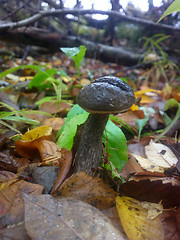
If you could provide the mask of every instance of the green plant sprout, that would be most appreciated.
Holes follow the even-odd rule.
[[[165,111],[169,109],[169,108],[176,107],[177,109],[176,115],[175,115],[174,119],[171,119],[169,117],[167,122],[166,120],[167,124],[167,127],[156,137],[155,142],[156,142],[164,136],[173,126],[180,118],[180,103],[179,103],[174,99],[169,99],[165,104],[164,112]],[[165,113],[164,116],[165,117],[166,117]]]
[[[161,46],[161,45],[163,41],[168,39],[170,36],[163,34],[157,34],[153,35],[154,36],[147,38],[149,37],[142,37],[142,40],[145,40],[145,42],[143,46],[143,50],[144,48],[146,51],[144,56],[143,59],[145,61],[148,55],[148,54],[152,53],[155,54],[156,57],[160,59],[161,57],[163,62],[167,61],[167,55],[163,50]]]
[[[79,76],[81,75],[80,70],[80,65],[82,61],[84,58],[86,51],[86,47],[83,45],[79,46],[81,47],[65,48],[60,48],[62,52],[63,51],[69,58],[73,59],[74,62]]]
[[[8,109],[8,111],[0,111],[0,123],[7,128],[8,128],[15,131],[19,133],[19,132],[16,128],[16,124],[20,122],[24,122],[23,123],[32,125],[36,126],[40,124],[40,122],[36,120],[34,120],[25,116],[28,114],[34,114],[36,113],[51,116],[50,114],[42,111],[33,110],[29,110],[25,109],[21,110],[18,111],[14,109],[14,108],[7,104],[2,102],[0,102],[0,108],[4,108],[4,107]]]
[[[61,96],[62,90],[64,86],[62,82],[62,77],[67,77],[67,75],[65,71],[61,69],[59,70],[53,69],[55,68],[49,69],[44,68],[46,67],[42,67],[39,65],[22,65],[17,67],[16,67],[5,71],[0,74],[0,79],[4,77],[8,74],[18,71],[20,69],[29,69],[37,71],[37,74],[33,77],[28,86],[29,89],[35,88],[40,90],[44,90],[49,88],[53,88],[56,96],[42,98],[40,102],[39,100],[37,103],[37,105],[43,104],[41,103],[48,101],[54,102],[53,101],[57,103],[57,110],[59,107],[59,105],[61,101]],[[54,77],[55,75],[56,77],[56,78]]]

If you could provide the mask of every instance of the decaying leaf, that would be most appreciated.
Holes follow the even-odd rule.
[[[170,208],[179,206],[180,202],[179,200],[180,198],[180,183],[178,179],[172,178],[167,178],[163,177],[159,178],[155,178],[147,179],[147,175],[146,178],[138,181],[138,179],[129,181],[121,185],[120,188],[121,193],[134,198],[139,199],[137,200],[159,203],[161,200],[164,207],[165,208]]]
[[[39,152],[41,156],[41,160],[42,158],[43,163],[50,164],[52,163],[56,165],[60,165],[58,164],[59,162],[60,157],[61,159],[61,150],[54,142],[47,140],[42,140],[38,142],[37,146],[36,146],[39,151]]]
[[[33,239],[42,239],[67,240],[71,239],[92,240],[97,240],[101,239],[108,240],[112,239],[115,240],[125,240],[122,233],[114,227],[108,218],[104,216],[101,212],[92,206],[88,204],[78,200],[74,199],[55,199],[49,195],[31,196],[26,195],[24,198],[25,206],[25,225],[28,235]]]
[[[52,132],[52,128],[48,126],[40,126],[42,127],[38,127],[27,132],[21,137],[21,139],[16,141],[15,146],[16,152],[20,155],[27,158],[35,160],[35,159],[39,158],[38,149],[39,142],[45,139],[49,139]]]
[[[148,146],[145,146],[145,151],[148,159],[152,161],[156,164],[161,167],[168,168],[174,165],[178,162],[178,160],[171,150],[166,146],[162,144],[158,143],[155,143],[151,140]]]
[[[135,158],[144,170],[154,172],[162,172],[162,173],[164,172],[164,168],[163,168],[159,166],[155,163],[152,161],[148,159],[135,154],[132,154],[133,158],[134,156]]]
[[[38,127],[26,132],[23,136],[22,134],[21,141],[25,141],[27,142],[36,140],[42,137],[50,136],[52,132],[52,128],[48,126],[44,126],[46,125]]]
[[[163,226],[158,216],[162,211],[162,206],[157,204],[145,202],[141,202],[135,199],[128,197],[117,197],[116,200],[117,209],[124,229],[129,239],[130,240],[164,240],[164,235]]]
[[[59,162],[59,164],[60,170],[58,176],[51,192],[52,193],[54,193],[62,183],[65,179],[69,171],[72,164],[72,159],[73,161],[72,155],[72,151],[65,149],[61,149],[61,158]]]
[[[94,178],[90,176],[83,172],[80,172],[73,175],[64,182],[53,196],[60,197],[73,197],[80,200],[84,201],[96,207],[100,210],[105,209],[111,207],[115,205],[115,199],[118,194],[112,189],[105,185],[102,179],[98,178]]]
[[[6,210],[9,215],[9,222],[13,223],[14,222],[21,221],[23,217],[24,207],[22,196],[24,193],[28,193],[33,195],[40,194],[42,193],[43,189],[43,187],[39,185],[30,183],[23,180],[19,180],[16,175],[10,172],[5,171],[1,171],[0,174],[0,183],[4,185],[0,192],[0,198],[4,205]]]
[[[52,128],[48,126],[42,126],[40,127],[32,130],[24,134],[21,140],[17,140],[16,143],[15,147],[17,152],[22,156],[29,158],[35,161],[36,160],[40,161],[40,157],[44,163],[48,164],[52,163],[56,165],[59,165],[59,160],[61,157],[61,151],[59,147],[54,142],[47,139],[50,135],[52,130]]]

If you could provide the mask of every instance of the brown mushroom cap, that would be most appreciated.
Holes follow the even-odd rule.
[[[85,110],[92,113],[114,113],[123,112],[127,110],[133,105],[135,101],[135,97],[133,91],[129,85],[127,84],[122,80],[116,77],[112,76],[107,76],[97,79],[90,84],[82,88],[77,98],[77,103]]]

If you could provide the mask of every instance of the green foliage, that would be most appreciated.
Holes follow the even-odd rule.
[[[127,161],[128,160],[127,149],[126,139],[123,133],[120,128],[119,128],[113,123],[109,120],[106,126],[106,128],[103,135],[103,140],[105,143],[105,149],[109,157],[109,159],[118,171],[119,172]],[[61,129],[58,135],[57,145],[63,148],[71,149],[73,145],[73,140],[76,133],[77,127],[77,126],[83,124],[86,120],[89,114],[85,111],[78,105],[74,105],[74,106],[70,111],[67,116],[67,118],[65,124]]]
[[[3,76],[4,78],[7,74],[15,72],[20,69],[29,69],[37,71],[37,74],[33,77],[28,86],[30,89],[35,88],[40,90],[44,90],[48,88],[53,88],[55,92],[56,96],[57,107],[59,107],[59,106],[61,99],[61,94],[63,86],[62,81],[62,76],[67,77],[66,72],[63,70],[57,70],[53,68],[51,69],[47,69],[38,65],[39,66],[33,65],[23,65],[7,70],[0,74],[0,80]],[[49,101],[54,100],[54,97],[52,97],[48,99]],[[41,99],[41,103],[46,100],[47,99]],[[58,76],[56,79],[54,76],[54,75]]]
[[[75,116],[65,125],[64,130],[60,136],[57,142],[57,145],[61,148],[65,148],[69,150],[72,148],[73,144],[73,140],[77,130],[77,127],[85,122],[88,116],[88,114],[86,111],[85,113],[79,114]]]
[[[0,111],[0,123],[6,127],[15,131],[19,132],[16,128],[16,123],[22,122],[26,124],[35,125],[39,125],[40,123],[39,121],[31,119],[31,118],[26,117],[27,114],[40,113],[38,114],[51,115],[45,112],[33,110],[25,110],[27,109],[20,110],[18,111],[14,109],[14,108],[7,104],[6,103],[0,102],[0,108],[4,107],[8,109],[10,111]]]
[[[165,105],[165,111],[169,110],[168,109],[176,107],[177,109],[177,111],[175,115],[174,119],[172,119],[168,118],[168,122],[167,120],[165,120],[169,123],[167,127],[163,130],[161,134],[160,134],[156,137],[156,141],[157,141],[163,137],[173,126],[180,118],[180,103],[178,102],[174,99],[171,99],[167,101]]]
[[[105,150],[108,155],[108,158],[109,160],[120,173],[121,170],[125,164],[128,160],[127,148],[127,144],[126,139],[121,129],[116,126],[111,120],[108,120],[105,130],[103,134],[103,139],[105,143]]]
[[[163,41],[169,39],[167,38],[171,37],[164,34],[157,34],[153,35],[154,36],[147,38],[149,37],[144,37],[141,39],[146,41],[145,42],[143,46],[143,50],[144,48],[146,51],[144,56],[144,60],[146,60],[146,56],[151,53],[154,53],[157,57],[161,57],[163,61],[166,61],[167,59],[167,55],[163,50],[162,46],[161,45]]]
[[[86,47],[82,45],[80,47],[66,48],[60,48],[69,58],[73,59],[74,62],[78,72],[79,77],[80,75],[80,65],[82,61],[84,58],[86,51]]]
[[[155,112],[156,111],[152,108],[141,107],[138,109],[143,110],[145,117],[144,119],[136,119],[136,122],[138,126],[139,131],[138,134],[138,138],[140,138],[141,134],[142,131],[144,127],[147,123],[149,120],[149,116],[150,114],[154,114]]]
[[[165,17],[175,12],[180,11],[180,1],[179,0],[175,0],[167,9],[161,17],[157,22],[158,23],[159,22]]]

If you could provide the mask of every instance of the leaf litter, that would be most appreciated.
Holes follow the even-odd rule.
[[[164,107],[167,100],[174,98],[178,103],[180,99],[179,92],[167,83],[162,90],[157,90],[147,86],[146,84],[139,86],[135,93],[139,102],[126,113],[118,114],[118,118],[127,122],[130,129],[137,135],[139,130],[136,119],[143,120],[143,126],[138,136],[128,137],[134,140],[128,141],[128,147],[129,159],[120,173],[117,173],[127,181],[123,183],[115,178],[109,182],[109,172],[106,177],[98,178],[91,177],[83,173],[71,174],[73,163],[74,153],[60,148],[55,142],[55,136],[64,123],[58,126],[60,121],[50,116],[38,116],[38,121],[52,129],[55,133],[45,134],[35,128],[33,136],[16,141],[16,152],[11,151],[7,152],[8,147],[13,145],[9,138],[0,142],[1,151],[0,156],[0,179],[1,183],[0,190],[0,211],[2,223],[0,231],[0,237],[11,237],[15,236],[19,239],[36,239],[55,236],[55,239],[69,239],[69,237],[83,239],[97,239],[169,239],[176,240],[180,234],[180,209],[179,205],[180,193],[178,164],[180,160],[178,146],[178,127],[167,137],[157,143],[153,132],[164,128],[170,119],[175,117],[171,103],[166,112]],[[62,64],[69,73],[63,80],[64,86],[71,96],[76,97],[80,89],[79,87],[91,83],[85,70],[81,76],[81,80],[74,74],[76,70],[67,58],[54,57],[53,61],[48,63],[48,68],[56,67]],[[52,195],[42,194],[44,182],[39,185],[32,182],[32,171],[22,171],[28,166],[36,169],[46,167],[60,167],[59,174],[56,175],[54,189],[47,192],[52,191]],[[72,100],[65,102],[61,102],[57,111],[57,103],[44,101],[41,105],[40,110],[57,115],[59,119],[64,119],[72,105]],[[93,66],[91,61],[87,60],[88,68],[94,71],[94,78],[115,71],[108,65],[104,65],[98,62]],[[23,94],[20,90],[21,102],[28,98],[29,106],[33,106],[35,99],[39,101],[38,94]],[[116,222],[116,228],[99,210],[104,212],[113,208],[114,209],[110,219],[116,218],[119,212],[119,218]],[[31,75],[36,74],[34,70],[23,69],[24,76],[18,76],[19,80],[32,79]],[[9,75],[7,81],[17,85],[17,75]],[[27,126],[14,126],[24,133]],[[18,109],[18,105],[8,100],[13,107]],[[26,61],[33,65],[33,58]],[[150,108],[156,109],[154,113],[150,113]],[[142,134],[150,132],[148,137]],[[10,95],[15,94],[10,89]],[[135,70],[129,74],[136,74]],[[51,179],[46,175],[46,180]],[[130,222],[132,226],[126,226]],[[120,125],[116,120],[115,124]]]

